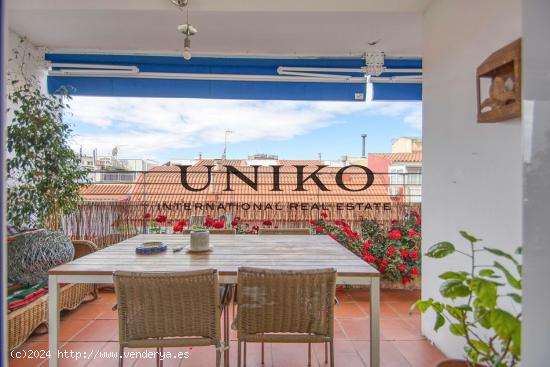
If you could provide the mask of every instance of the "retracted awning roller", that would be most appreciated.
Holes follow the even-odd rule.
[[[368,81],[373,82],[373,98],[379,100],[421,100],[421,59],[384,59],[384,69],[376,76],[369,75],[370,70],[364,58],[262,58],[196,57],[187,61],[181,57],[163,56],[47,53],[45,59],[51,63],[48,75],[48,92],[57,93],[66,87],[72,95],[146,97],[165,97],[231,99],[357,101],[364,101],[366,97],[366,86]]]

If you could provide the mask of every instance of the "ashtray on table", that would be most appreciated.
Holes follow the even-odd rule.
[[[138,254],[143,255],[156,254],[164,252],[167,250],[167,245],[162,242],[157,241],[153,241],[151,242],[146,242],[137,246],[135,250],[137,255]]]

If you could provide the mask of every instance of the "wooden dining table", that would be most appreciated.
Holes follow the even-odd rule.
[[[115,271],[158,272],[179,272],[210,268],[218,269],[220,284],[237,284],[237,269],[244,266],[276,269],[300,270],[322,268],[334,268],[337,272],[337,285],[370,285],[370,338],[371,344],[370,363],[371,367],[379,367],[380,361],[379,289],[380,285],[380,275],[378,271],[327,235],[210,235],[210,242],[213,248],[210,252],[192,253],[184,249],[190,242],[189,235],[173,234],[142,234],[57,267],[53,268],[49,271],[49,347],[50,353],[49,366],[58,367],[58,345],[60,317],[59,308],[59,283],[113,283],[113,275]],[[139,255],[134,251],[138,245],[150,241],[159,241],[165,243],[168,248],[166,252],[152,255]],[[173,249],[183,247],[182,251],[174,252]]]

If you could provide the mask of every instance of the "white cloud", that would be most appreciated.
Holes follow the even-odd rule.
[[[94,131],[74,136],[73,147],[81,146],[88,152],[97,147],[100,153],[108,153],[115,145],[125,145],[120,151],[126,156],[153,158],[168,147],[175,149],[193,148],[204,144],[223,143],[225,129],[234,131],[230,138],[233,143],[264,139],[287,140],[325,126],[340,123],[342,117],[355,112],[368,110],[372,113],[388,116],[403,116],[404,121],[416,128],[421,128],[421,110],[418,103],[392,102],[370,102],[366,103],[274,101],[207,100],[195,99],[121,98],[103,97],[75,97],[71,102],[71,112],[74,119],[80,124],[92,125]],[[87,132],[92,129],[80,129]]]

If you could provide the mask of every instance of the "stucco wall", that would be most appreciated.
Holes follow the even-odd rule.
[[[34,45],[30,42],[26,40],[20,35],[11,30],[8,31],[7,56],[7,61],[6,70],[9,80],[23,80],[23,74],[28,78],[34,76],[43,89],[43,91],[46,91],[46,66],[44,62],[44,50]],[[11,91],[12,84],[8,80],[7,87],[7,94]],[[25,55],[23,67],[21,61],[21,59],[22,60]],[[18,55],[16,56],[14,51],[17,51]]]
[[[476,116],[476,67],[491,53],[521,36],[521,1],[517,0],[434,0],[426,10],[423,22],[423,81],[423,251],[436,242],[447,240],[461,246],[468,245],[457,232],[462,229],[484,239],[484,245],[512,251],[521,243],[522,148],[522,133],[520,119],[494,124],[478,124]],[[422,298],[440,298],[439,289],[441,282],[437,275],[449,270],[467,270],[467,259],[458,254],[442,260],[423,259]],[[426,313],[422,320],[422,332],[450,357],[459,357],[463,355],[461,339],[452,335],[444,327],[437,333],[433,332],[434,319],[433,313]]]

